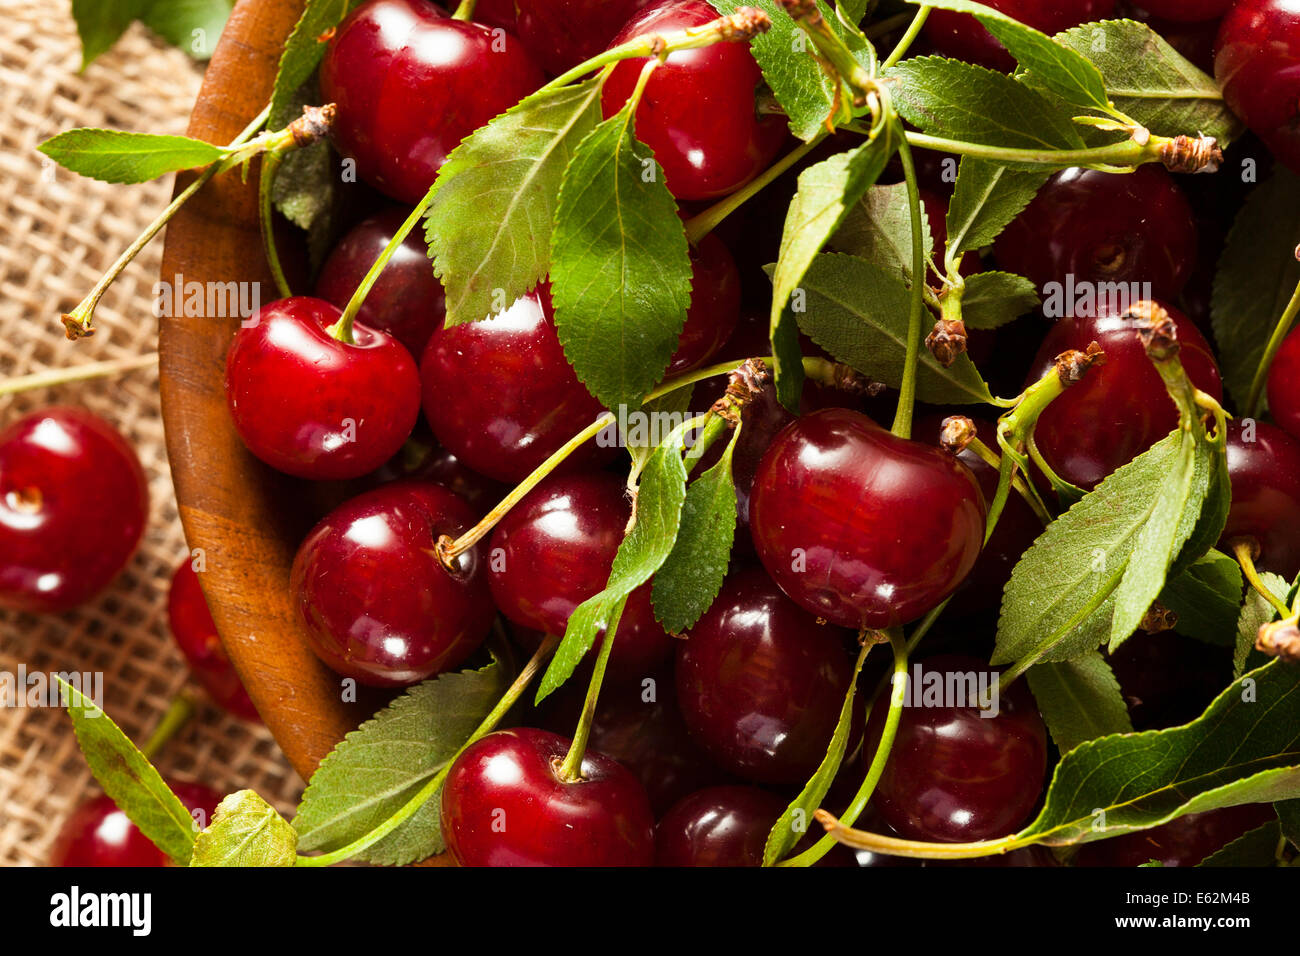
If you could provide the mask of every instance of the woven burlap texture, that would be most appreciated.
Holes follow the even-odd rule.
[[[80,50],[68,3],[49,0],[0,0],[0,298],[0,378],[85,362],[127,358],[156,349],[156,321],[151,311],[151,290],[160,266],[161,242],[155,240],[110,290],[97,309],[97,335],[76,344],[63,339],[58,316],[75,305],[122,250],[168,202],[171,180],[127,187],[92,182],[50,165],[34,147],[61,130],[76,127],[105,127],[181,134],[199,89],[200,67],[137,25],[107,54],[79,74]],[[55,403],[81,404],[113,421],[138,451],[149,480],[152,516],[141,547],[122,575],[102,596],[72,614],[44,618],[0,612],[0,671],[102,670],[106,710],[137,742],[143,740],[176,693],[190,687],[201,698],[169,636],[165,603],[170,576],[186,552],[164,448],[155,369],[116,378],[0,398],[0,428],[32,410]],[[0,709],[0,865],[43,864],[60,825],[76,804],[96,791],[65,714],[57,709]],[[302,786],[265,729],[227,717],[204,701],[194,722],[164,749],[157,762],[165,774],[202,781],[224,792],[251,786],[285,811],[291,811]]]

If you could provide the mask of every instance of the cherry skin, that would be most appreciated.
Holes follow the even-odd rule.
[[[337,104],[337,114],[332,135],[341,152],[356,160],[359,175],[387,195],[412,205],[425,195],[447,157],[462,139],[543,85],[544,76],[522,43],[506,31],[450,18],[436,6],[423,0],[369,0],[344,19],[330,39],[320,66],[320,86],[325,101]]]
[[[678,702],[690,733],[721,768],[749,781],[770,784],[802,784],[820,763],[838,720],[839,711],[852,674],[848,632],[819,622],[784,595],[760,567],[732,571],[715,601],[687,635],[677,650],[676,679]]]
[[[1004,72],[1015,70],[1016,62],[1007,51],[973,16],[942,10],[933,10],[924,27],[924,36],[941,55],[966,61]],[[1081,24],[1110,18],[1114,12],[1116,0],[999,0],[987,0],[986,5],[1049,35],[1061,32]]]
[[[1070,276],[1078,289],[1103,283],[1150,283],[1150,292],[1142,291],[1138,298],[1176,298],[1190,279],[1197,255],[1197,231],[1191,205],[1171,175],[1160,166],[1148,163],[1130,174],[1111,174],[1075,168],[1056,173],[994,243],[999,268],[1029,277],[1044,292],[1049,318],[1072,312],[1071,303],[1055,313],[1048,285],[1055,282],[1068,289]]]
[[[417,424],[415,432],[395,457],[364,480],[367,484],[358,493],[384,483],[405,479],[413,479],[436,483],[454,492],[471,505],[477,515],[485,515],[507,495],[509,487],[486,477],[470,469],[434,439],[426,424],[422,421]]]
[[[904,707],[889,760],[873,797],[882,818],[905,838],[938,842],[969,842],[1005,836],[1022,824],[1037,802],[1042,791],[1047,755],[1046,729],[1024,682],[995,688],[990,677],[986,679],[996,715],[978,699],[958,702],[947,698],[947,687],[958,686],[951,676],[960,675],[970,682],[991,671],[979,658],[947,655],[921,661],[922,680],[910,686],[910,706]],[[864,756],[869,765],[890,704],[887,694],[876,700],[868,725]],[[930,700],[934,688],[926,674],[944,682],[944,696]]]
[[[1275,422],[1293,437],[1300,439],[1300,328],[1290,334],[1284,341],[1275,358],[1269,374],[1267,394],[1270,412]]]
[[[170,858],[142,833],[107,795],[101,795],[79,805],[61,827],[51,851],[49,865],[60,867],[162,867],[172,865]],[[201,830],[210,822],[222,795],[201,784],[176,781],[166,781],[181,801],[195,816],[195,826]]]
[[[1073,317],[1057,321],[1042,343],[1026,382],[1036,381],[1051,369],[1056,356],[1068,350],[1084,350],[1095,340],[1107,355],[1104,364],[1096,365],[1047,407],[1036,426],[1035,439],[1047,463],[1061,478],[1087,490],[1094,487],[1111,472],[1141,454],[1177,427],[1178,411],[1153,363],[1147,356],[1137,333],[1143,321],[1107,311],[1099,317]],[[1208,343],[1192,321],[1168,304],[1160,303],[1173,318],[1182,348],[1180,359],[1193,384],[1219,401],[1222,397],[1222,380]]]
[[[1222,20],[1216,46],[1214,72],[1228,106],[1263,140],[1276,157],[1294,171],[1300,171],[1300,10],[1292,0],[1238,0]]]
[[[754,96],[763,79],[746,43],[723,43],[672,53],[648,81],[636,115],[636,136],[651,148],[664,173],[666,185],[678,200],[705,200],[727,195],[751,180],[768,166],[785,141],[787,125],[782,117],[757,115]],[[649,33],[663,34],[699,26],[716,20],[720,14],[705,0],[661,0],[636,14],[610,42],[611,47]],[[606,119],[621,110],[634,90],[646,59],[623,60],[612,72],[602,91],[602,108]]]
[[[1202,813],[1187,814],[1159,827],[1129,833],[1108,839],[1090,842],[1081,847],[1074,860],[1074,865],[1082,867],[1139,867],[1153,859],[1168,867],[1195,866],[1208,856],[1244,834],[1277,818],[1270,804],[1246,804]]]
[[[87,410],[71,407],[53,407],[24,416],[0,432],[0,607],[29,612],[63,612],[90,600],[113,580],[134,554],[149,514],[146,478],[134,450],[112,426]]]
[[[557,76],[602,52],[629,19],[651,0],[517,0],[517,34],[547,73]]]
[[[585,390],[565,357],[555,330],[549,291],[543,286],[492,318],[439,329],[430,339],[420,366],[425,414],[438,441],[468,467],[501,482],[517,484],[578,432],[594,422],[603,413],[602,405]],[[566,467],[575,468],[610,456],[593,441],[566,459]]]
[[[479,646],[489,630],[494,614],[481,554],[476,546],[459,556],[455,575],[443,567],[433,549],[440,535],[458,536],[475,523],[474,511],[457,495],[433,483],[405,481],[385,485],[347,502],[326,516],[300,545],[291,571],[290,590],[314,652],[336,673],[370,686],[391,687],[411,685],[459,664]]]
[[[1233,679],[1232,648],[1212,645],[1169,631],[1136,635],[1107,657],[1118,681],[1135,730],[1140,731],[1179,726],[1197,718]]]
[[[692,293],[685,326],[665,374],[671,376],[700,366],[717,353],[734,332],[739,321],[741,301],[740,276],[732,256],[720,239],[710,233],[691,251],[692,271]]]
[[[656,865],[663,867],[758,867],[762,865],[767,838],[774,824],[786,809],[787,801],[767,791],[752,786],[722,786],[702,790],[686,797],[669,810],[656,827]]]
[[[570,782],[558,776],[571,742],[566,738],[543,730],[519,728],[492,733],[473,744],[453,763],[443,786],[441,815],[443,835],[450,854],[461,866],[649,866],[654,859],[653,817],[644,789],[630,771],[603,754],[588,750],[581,765],[581,780]]]
[[[445,316],[445,296],[443,288],[433,272],[421,231],[418,227],[408,235],[389,261],[371,289],[357,314],[357,320],[370,328],[385,332],[397,339],[418,362],[431,335],[442,323]],[[315,290],[316,296],[342,309],[346,308],[353,294],[406,218],[409,211],[391,207],[359,223],[339,241],[321,267]]]
[[[1300,463],[1300,443],[1283,431],[1266,423],[1235,420],[1229,423],[1227,439],[1227,461],[1232,490],[1232,500],[1228,520],[1220,542],[1225,546],[1238,537],[1254,538],[1262,551],[1255,562],[1258,569],[1276,572],[1291,582],[1300,571]]]
[[[293,297],[265,306],[237,332],[228,353],[225,378],[227,401],[236,430],[251,453],[271,467],[299,478],[338,480],[360,477],[386,463],[401,447],[419,418],[419,373],[410,355],[393,337],[358,323],[353,326],[353,343],[340,342],[327,330],[341,319],[341,311],[330,303],[310,297]]]
[[[186,560],[179,566],[172,579],[168,600],[168,614],[171,631],[195,678],[217,705],[235,716],[245,720],[260,722],[260,717],[224,650],[191,561]]]
[[[968,469],[939,448],[895,437],[862,414],[848,409],[826,409],[799,419],[778,436],[759,465],[750,504],[751,530],[759,558],[782,589],[807,611],[845,627],[879,629],[910,621],[930,611],[960,585],[975,565],[983,543],[986,507],[978,483]]]
[[[1195,22],[1215,20],[1223,16],[1236,0],[1140,0],[1140,6],[1155,16],[1178,22]]]
[[[517,13],[515,0],[479,0],[474,9],[473,20],[491,27],[501,27],[513,33],[517,32]]]

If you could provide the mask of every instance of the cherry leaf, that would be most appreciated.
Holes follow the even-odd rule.
[[[72,12],[82,46],[82,69],[114,45],[129,25],[139,17],[145,6],[145,0],[72,0]]]
[[[39,145],[38,150],[62,166],[83,176],[106,182],[122,184],[144,182],[181,170],[207,166],[221,158],[224,152],[220,147],[184,136],[160,135],[94,128],[79,128],[62,132]]]
[[[1269,867],[1276,865],[1276,853],[1282,834],[1278,821],[1270,821],[1234,839],[1196,864],[1198,867],[1217,868]]]
[[[995,271],[972,275],[965,279],[966,286],[962,299],[962,316],[967,328],[988,330],[1000,327],[1013,321],[1038,307],[1040,303],[1036,287],[1030,279],[1010,273]]]
[[[301,111],[294,101],[299,90],[313,75],[325,52],[326,44],[323,39],[331,29],[339,25],[350,10],[359,4],[362,0],[307,0],[303,12],[286,42],[280,59],[271,97],[268,125],[270,129],[281,129],[299,116]]]
[[[1265,660],[1264,655],[1255,652],[1255,644],[1260,628],[1276,619],[1277,611],[1273,604],[1252,587],[1248,590],[1237,620],[1236,639],[1234,654],[1234,678],[1240,677],[1245,671],[1253,654],[1259,662]],[[1285,598],[1288,592],[1287,581],[1272,572],[1261,572],[1260,577],[1266,588],[1279,598]]]
[[[910,282],[913,264],[911,218],[906,182],[869,188],[862,197],[848,209],[828,244],[836,250],[865,259],[885,269],[893,270]],[[922,247],[928,258],[934,250],[934,240],[924,205],[922,203]]]
[[[1159,598],[1160,602],[1177,616],[1175,631],[1208,643],[1227,646],[1233,645],[1242,598],[1243,578],[1240,567],[1234,559],[1217,551],[1210,551],[1185,571],[1169,580]]]
[[[962,158],[947,215],[946,227],[949,249],[955,249],[954,259],[969,251],[976,251],[991,244],[1031,201],[1051,173],[1043,171],[1022,171],[968,156]]]
[[[1275,803],[1275,809],[1278,815],[1282,833],[1295,848],[1300,849],[1300,798]]]
[[[292,867],[296,864],[298,836],[291,825],[257,793],[251,790],[243,790],[226,796],[217,807],[211,825],[197,837],[190,862],[191,867]]]
[[[1110,666],[1096,650],[1070,660],[1036,665],[1027,671],[1026,678],[1051,736],[1061,753],[1067,753],[1084,742],[1112,734],[1133,732],[1132,725],[1120,686]]]
[[[233,7],[235,0],[147,0],[140,16],[145,25],[171,43],[200,61],[210,58]]]

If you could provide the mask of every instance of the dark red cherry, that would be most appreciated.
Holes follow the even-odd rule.
[[[225,381],[228,405],[238,434],[253,455],[280,471],[302,478],[336,480],[360,477],[386,463],[402,446],[419,417],[419,372],[409,353],[393,337],[358,323],[353,326],[353,343],[340,342],[328,330],[341,319],[341,311],[330,303],[310,297],[293,297],[264,306],[235,336],[227,356]]]
[[[484,515],[502,500],[510,490],[508,486],[473,471],[437,442],[422,420],[396,457],[366,478],[367,484],[362,490],[368,490],[376,485],[396,480],[411,479],[434,482],[458,494],[480,515]]]
[[[984,540],[985,504],[977,482],[968,469],[938,447],[897,438],[860,413],[846,409],[827,409],[798,419],[777,437],[759,465],[750,505],[751,530],[758,557],[782,589],[809,612],[847,628],[882,628],[910,621],[928,612],[958,587],[973,568]]]
[[[994,37],[970,15],[933,9],[924,27],[924,36],[940,55],[976,63],[992,69],[1009,72],[1015,68],[1017,62]],[[1116,0],[987,0],[986,5],[1049,35],[1061,32],[1081,24],[1110,18],[1114,12]]]
[[[349,501],[326,516],[309,534],[296,553],[290,580],[292,596],[314,652],[332,669],[363,684],[385,687],[409,685],[456,666],[479,646],[491,625],[494,614],[480,550],[474,547],[459,556],[455,575],[442,566],[433,549],[440,535],[458,536],[476,523],[472,509],[455,494],[433,483],[406,481],[385,485]]]
[[[191,561],[187,559],[178,568],[173,577],[168,598],[168,614],[171,631],[195,678],[217,705],[241,719],[260,722],[260,717],[225,652]]]
[[[1081,847],[1074,860],[1074,865],[1082,867],[1138,867],[1154,859],[1166,867],[1195,866],[1208,856],[1244,834],[1277,818],[1270,804],[1246,804],[1202,813],[1187,814],[1159,827],[1128,833],[1108,839],[1090,842]]]
[[[718,352],[735,330],[739,321],[741,298],[739,273],[730,253],[720,239],[710,233],[691,251],[692,271],[692,292],[686,323],[665,375],[669,376],[701,366]]]
[[[1212,645],[1169,631],[1152,634],[1135,634],[1107,657],[1119,684],[1135,730],[1142,731],[1182,725],[1200,716],[1214,699],[1231,683],[1233,675],[1232,647]]]
[[[1178,22],[1197,22],[1217,19],[1223,16],[1233,4],[1235,0],[1140,0],[1139,5],[1149,13],[1159,17]]]
[[[558,775],[571,743],[569,739],[543,730],[518,728],[490,734],[469,747],[452,765],[443,788],[441,814],[443,836],[453,857],[461,866],[649,866],[654,859],[653,816],[644,790],[632,773],[611,758],[588,749],[583,759],[580,781],[569,782]]]
[[[552,75],[559,75],[602,52],[634,13],[647,4],[650,0],[517,0],[517,33],[543,68]]]
[[[1300,571],[1300,444],[1280,429],[1265,423],[1248,420],[1235,420],[1229,423],[1227,443],[1227,460],[1232,490],[1231,510],[1221,540],[1225,545],[1237,537],[1254,538],[1262,550],[1256,561],[1257,567],[1280,574],[1290,582]]]
[[[551,634],[563,634],[573,609],[605,588],[615,556],[632,511],[623,480],[610,473],[551,475],[505,516],[493,531],[488,554],[489,580],[496,606],[511,621],[523,627]],[[642,679],[662,665],[672,653],[674,642],[653,616],[650,582],[633,591],[622,614],[607,669],[613,680]]]
[[[1197,230],[1191,206],[1172,176],[1160,166],[1148,163],[1129,174],[1113,174],[1074,168],[1057,173],[1042,187],[1036,197],[999,237],[993,247],[1000,268],[1029,278],[1044,292],[1044,311],[1051,319],[1083,311],[1081,295],[1089,289],[1094,296],[1115,284],[1139,284],[1130,294],[1130,302],[1146,298],[1176,298],[1189,280],[1197,256]]]
[[[331,37],[320,66],[320,84],[324,100],[338,105],[332,136],[342,152],[357,161],[357,174],[389,196],[413,205],[427,192],[448,155],[463,138],[543,85],[544,76],[522,43],[508,31],[449,18],[439,8],[423,0],[368,0],[345,19]]]
[[[1222,20],[1216,46],[1214,72],[1228,106],[1265,142],[1276,157],[1294,171],[1300,171],[1300,8],[1291,0],[1238,0]]]
[[[762,865],[766,842],[773,825],[785,810],[788,802],[770,792],[751,786],[722,786],[702,790],[686,797],[669,810],[655,828],[656,865],[671,867],[758,867]]]
[[[566,442],[601,416],[603,409],[578,380],[564,354],[555,330],[549,291],[544,287],[518,300],[497,316],[440,329],[431,338],[420,366],[425,414],[439,442],[469,468],[500,481],[517,484]],[[609,456],[593,440],[566,460],[567,467],[581,466]]]
[[[134,554],[148,516],[147,481],[134,450],[112,426],[87,410],[71,407],[53,407],[24,416],[0,432],[0,607],[29,612],[63,612],[87,601],[109,585]]]
[[[682,200],[703,200],[730,194],[763,171],[775,156],[786,138],[786,120],[777,116],[758,116],[755,95],[763,79],[746,43],[721,43],[671,54],[648,81],[636,117],[637,138],[652,148],[673,196]],[[720,14],[705,0],[661,0],[634,16],[610,43],[612,47],[644,34],[674,32],[715,21]],[[604,116],[617,114],[631,95],[646,60],[637,59],[620,62],[601,91]]]
[[[803,784],[820,763],[835,727],[853,669],[846,646],[851,635],[838,628],[822,624],[787,598],[760,567],[732,571],[714,603],[687,635],[677,652],[676,680],[679,705],[690,733],[722,768],[750,781],[774,784]]]
[[[922,841],[965,842],[989,839],[1012,834],[1031,812],[1042,792],[1047,753],[1046,730],[1024,681],[1005,688],[994,682],[998,675],[979,659],[954,655],[931,658],[914,665],[910,674],[908,705],[904,707],[890,758],[873,797],[882,817],[903,837]],[[878,699],[868,724],[864,757],[870,763],[890,704],[887,694]]]
[[[1172,431],[1178,424],[1178,411],[1154,365],[1147,356],[1137,334],[1143,320],[1107,310],[1099,317],[1072,317],[1057,321],[1043,342],[1026,382],[1035,381],[1049,371],[1057,355],[1069,350],[1084,350],[1095,340],[1106,353],[1105,363],[1091,368],[1084,377],[1052,402],[1040,417],[1034,437],[1047,463],[1062,479],[1089,490],[1117,468],[1136,457]],[[1174,320],[1182,349],[1180,358],[1193,384],[1218,400],[1222,397],[1221,378],[1210,347],[1194,323],[1172,306],[1161,303]]]
[[[478,0],[474,8],[473,20],[491,27],[499,27],[517,33],[517,13],[515,0]]]
[[[107,795],[100,795],[79,805],[61,827],[51,850],[49,865],[60,867],[160,867],[172,865],[169,857],[141,832]],[[202,829],[209,824],[222,795],[201,784],[172,781],[166,782],[194,816],[196,829]]]
[[[1294,437],[1300,439],[1300,330],[1295,330],[1285,339],[1275,358],[1269,374],[1267,394],[1270,412],[1275,422]]]
[[[433,272],[421,231],[418,227],[410,233],[391,258],[369,292],[357,315],[357,320],[370,328],[386,332],[398,340],[418,362],[430,336],[441,325],[445,315],[445,297],[443,288]],[[315,295],[344,310],[355,291],[408,215],[408,210],[392,208],[376,214],[357,225],[340,240],[322,266],[316,284]]]

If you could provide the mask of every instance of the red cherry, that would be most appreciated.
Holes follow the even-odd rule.
[[[168,598],[168,612],[171,631],[195,678],[217,705],[241,719],[260,722],[260,717],[224,650],[196,574],[190,561],[186,560],[178,568],[173,577]]]
[[[1265,423],[1236,420],[1229,423],[1227,439],[1227,460],[1232,490],[1231,509],[1221,541],[1226,545],[1235,538],[1248,537],[1257,540],[1262,550],[1255,564],[1261,569],[1272,571],[1291,581],[1300,571],[1300,464],[1300,444],[1283,431]]]
[[[786,809],[787,801],[767,791],[752,786],[720,786],[693,793],[676,804],[656,826],[656,866],[666,867],[758,867],[762,865],[767,838],[774,824]]]
[[[492,624],[493,610],[480,551],[474,547],[460,555],[456,575],[445,570],[433,550],[439,535],[458,536],[475,523],[474,513],[462,499],[438,485],[411,481],[390,483],[349,501],[326,516],[300,545],[292,568],[290,588],[313,650],[333,671],[367,685],[386,687],[410,685],[458,665],[479,646]]]
[[[932,10],[924,28],[924,36],[942,56],[964,60],[1005,72],[1015,69],[1016,61],[1006,50],[973,16],[942,10]],[[1114,12],[1115,0],[1071,0],[1067,3],[1056,0],[986,0],[985,5],[1051,36],[1081,24],[1110,18]]]
[[[627,21],[651,0],[518,0],[517,34],[546,71],[557,76],[602,52]]]
[[[368,327],[390,334],[406,348],[417,362],[430,336],[442,323],[445,316],[445,293],[432,268],[420,229],[411,232],[393,255],[369,292],[357,315],[357,320]],[[316,284],[315,295],[344,310],[355,291],[409,214],[407,210],[392,207],[361,222],[340,240],[322,266]]]
[[[479,0],[474,8],[473,20],[487,25],[491,27],[500,27],[513,32],[517,32],[517,20],[516,3],[512,0]]]
[[[413,479],[436,483],[454,492],[461,497],[480,515],[484,515],[502,500],[510,490],[508,486],[485,477],[464,465],[459,459],[437,443],[422,421],[416,428],[416,432],[395,457],[367,478],[369,482],[363,490],[369,490],[376,485],[402,479]]]
[[[86,409],[55,407],[24,416],[0,432],[0,607],[29,612],[63,612],[89,600],[107,586],[133,556],[149,514],[146,478],[134,450],[112,426]]]
[[[160,867],[172,865],[170,859],[141,832],[107,795],[102,795],[80,804],[62,826],[52,848],[49,865],[59,867]],[[195,824],[198,829],[206,828],[223,796],[202,784],[168,781],[170,787],[195,816]]]
[[[1076,867],[1138,867],[1154,859],[1167,867],[1193,866],[1245,833],[1277,818],[1270,804],[1246,804],[1202,813],[1187,814],[1159,827],[1128,833],[1117,837],[1088,843],[1081,847],[1073,862]]]
[[[308,297],[293,297],[265,306],[237,332],[226,359],[227,400],[237,432],[252,454],[279,471],[309,479],[346,479],[360,477],[386,463],[403,445],[419,415],[419,379],[416,367],[407,351],[392,337],[358,323],[353,328],[354,343],[340,342],[327,330],[341,319],[341,310],[325,301]]]
[[[1290,334],[1284,341],[1275,358],[1269,374],[1267,394],[1270,412],[1275,422],[1295,438],[1300,438],[1300,328]]]
[[[762,172],[776,155],[786,138],[786,121],[776,116],[758,117],[754,96],[763,78],[745,43],[718,43],[702,48],[672,53],[648,81],[636,115],[636,137],[652,149],[673,195],[680,200],[706,200],[731,193]],[[668,33],[716,21],[718,13],[706,0],[661,0],[636,14],[610,43],[611,47],[648,33]],[[602,91],[602,109],[607,118],[618,112],[630,98],[646,59],[623,60],[610,75]]]
[[[881,815],[898,833],[909,839],[943,842],[970,842],[1008,835],[1023,823],[1041,796],[1048,746],[1044,724],[1023,681],[1005,689],[993,684],[990,668],[979,659],[954,655],[930,658],[914,666],[909,689],[909,705],[903,708],[894,746],[873,798]],[[868,724],[864,757],[871,763],[889,706],[888,694],[876,701]],[[984,695],[976,688],[984,680]]]
[[[1294,171],[1300,171],[1300,8],[1291,0],[1237,0],[1222,21],[1217,39],[1214,72],[1227,104],[1266,144],[1276,157]]]
[[[1232,648],[1208,644],[1170,631],[1153,634],[1141,634],[1124,642],[1108,659],[1121,688],[1135,730],[1142,731],[1183,725],[1199,717],[1233,679]]]
[[[897,438],[857,411],[830,408],[799,419],[779,435],[759,465],[750,505],[751,529],[758,557],[779,585],[807,611],[847,628],[882,628],[910,621],[928,612],[959,586],[976,563],[983,541],[986,504],[971,471],[939,448]]]
[[[413,205],[425,195],[450,152],[469,134],[541,86],[545,78],[521,42],[504,30],[448,18],[438,7],[420,0],[368,0],[345,19],[330,40],[319,69],[323,99],[338,106],[332,136],[342,152],[355,159],[360,177],[394,198]]]
[[[1038,423],[1034,437],[1046,461],[1062,479],[1089,490],[1117,468],[1135,458],[1177,427],[1179,412],[1137,336],[1140,321],[1107,311],[1099,317],[1073,317],[1057,321],[1043,342],[1026,382],[1035,381],[1050,370],[1056,356],[1068,350],[1084,350],[1095,340],[1106,353],[1105,363],[1094,367],[1046,408]],[[1218,400],[1222,397],[1221,378],[1208,343],[1193,323],[1171,305],[1160,303],[1173,317],[1182,349],[1180,358],[1193,384]]]
[[[1197,22],[1217,19],[1223,16],[1233,4],[1235,0],[1141,0],[1140,5],[1150,14],[1170,20],[1182,22]]]
[[[685,326],[664,377],[670,376],[701,366],[718,352],[735,330],[739,321],[741,300],[740,277],[734,260],[722,241],[710,233],[691,252],[692,270],[692,293]]]
[[[586,391],[567,362],[555,330],[549,291],[543,286],[494,317],[437,330],[430,340],[420,366],[425,414],[439,442],[469,468],[502,482],[518,483],[578,432],[594,422],[603,413],[602,405]],[[565,461],[568,468],[591,463],[608,454],[593,441]]]
[[[569,783],[558,775],[571,741],[544,730],[519,728],[492,733],[469,747],[452,765],[443,788],[441,813],[443,835],[452,857],[463,866],[649,866],[653,859],[653,816],[643,788],[629,771],[605,755],[587,750],[582,763],[581,780]]]

